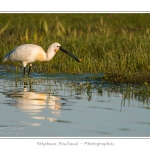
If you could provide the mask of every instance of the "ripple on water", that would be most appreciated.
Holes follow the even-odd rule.
[[[120,89],[113,91],[108,83],[103,85],[100,81],[95,80],[91,80],[92,74],[80,75],[67,75],[63,74],[53,75],[41,75],[33,73],[31,78],[23,78],[21,74],[13,75],[15,74],[5,73],[3,70],[0,75],[4,77],[0,79],[0,126],[16,125],[26,125],[26,129],[22,136],[78,136],[86,136],[90,137],[99,136],[115,136],[150,136],[149,124],[150,126],[149,117],[149,104],[146,100],[146,103],[133,98],[133,96],[125,100],[123,95],[128,93],[120,93]],[[3,135],[6,136],[15,136],[13,135]],[[119,86],[114,88],[120,88]]]

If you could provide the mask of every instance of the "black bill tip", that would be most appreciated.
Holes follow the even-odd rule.
[[[72,57],[78,62],[81,62],[81,59],[80,59],[76,57],[77,58]]]

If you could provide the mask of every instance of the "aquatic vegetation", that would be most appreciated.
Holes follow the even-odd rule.
[[[150,93],[148,88],[149,86],[147,82],[142,87],[122,85],[101,84],[99,81],[92,80],[86,75],[67,75],[58,74],[46,76],[36,76],[28,78],[18,77],[20,75],[10,77],[9,73],[6,72],[6,77],[0,78],[1,112],[2,127],[9,126],[14,120],[16,127],[20,122],[21,126],[27,126],[29,129],[21,136],[28,135],[26,136],[32,135],[33,136],[35,132],[31,132],[36,130],[36,134],[47,136],[51,135],[54,128],[54,134],[58,137],[58,133],[55,129],[60,129],[59,136],[78,135],[85,134],[85,135],[106,136],[112,135],[113,136],[132,136],[149,136],[149,125],[149,113],[150,107],[148,98]],[[70,126],[75,127],[75,131],[68,130]],[[110,132],[110,134],[106,133],[102,134],[104,130]],[[9,134],[9,137],[14,136],[14,134]],[[62,125],[67,127],[61,129]],[[142,94],[147,92],[147,96]],[[0,135],[5,136],[5,132]],[[50,132],[47,128],[51,128]],[[85,126],[86,127],[86,135],[85,133]],[[98,135],[97,132],[101,132]],[[79,126],[78,129],[76,127]]]
[[[43,63],[38,62],[33,66],[33,70],[39,73],[43,72],[46,73],[69,73],[73,74],[92,73],[104,73],[103,79],[109,81],[112,83],[142,83],[150,81],[150,61],[149,63],[150,57],[149,53],[150,45],[149,38],[150,40],[150,31],[149,27],[150,23],[150,14],[0,14],[0,29],[7,27],[0,35],[0,59],[9,51],[15,47],[21,44],[30,43],[37,44],[41,46],[46,50],[50,44],[56,41],[61,43],[67,50],[73,53],[78,56],[82,59],[82,63],[76,63],[70,58],[63,54],[58,53],[56,57],[52,61]],[[19,63],[7,62],[9,63],[4,64],[10,71],[11,69],[8,65],[17,65],[16,69],[18,73],[21,72],[20,65]],[[9,19],[11,21],[8,26]]]
[[[62,76],[58,75],[60,76],[56,76],[45,78],[47,77],[41,78],[19,78],[15,77],[11,78],[9,76],[7,80],[6,76],[2,81],[3,89],[7,91],[12,91],[16,92],[16,89],[22,89],[28,86],[28,90],[33,92],[34,91],[38,93],[39,91],[37,90],[41,85],[45,87],[42,91],[46,94],[52,95],[51,94],[56,96],[59,95],[59,91],[64,91],[64,93],[69,93],[67,94],[70,98],[73,94],[74,96],[77,95],[79,100],[83,96],[85,100],[90,101],[95,100],[95,95],[97,95],[99,100],[100,99],[106,96],[107,97],[119,97],[121,107],[128,106],[129,106],[132,101],[139,103],[139,105],[143,108],[150,109],[150,87],[148,83],[146,81],[142,86],[134,85],[128,85],[122,84],[118,85],[105,83],[98,82],[89,78],[86,81],[84,76],[82,75],[78,77],[73,77],[71,74],[70,76],[66,75]],[[36,87],[37,88],[33,88],[33,90],[32,87]],[[29,87],[32,89],[29,90]]]

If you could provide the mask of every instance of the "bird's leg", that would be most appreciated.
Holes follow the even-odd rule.
[[[30,64],[29,67],[28,76],[30,76],[30,75],[32,64]]]
[[[26,67],[24,67],[24,77],[26,73]]]
[[[24,82],[24,92],[28,91],[27,90],[27,82]]]

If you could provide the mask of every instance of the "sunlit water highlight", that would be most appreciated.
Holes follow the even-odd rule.
[[[131,98],[125,99],[121,92],[117,91],[115,92],[108,87],[111,85],[103,84],[99,81],[88,79],[89,74],[83,75],[40,75],[34,74],[29,78],[23,78],[22,75],[7,74],[1,73],[0,86],[0,137],[17,137],[15,136],[23,137],[145,137],[150,136],[150,108],[148,103]]]

